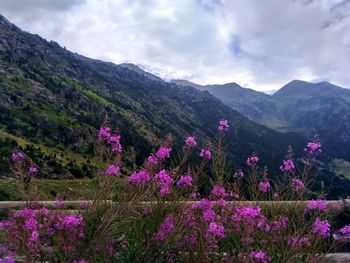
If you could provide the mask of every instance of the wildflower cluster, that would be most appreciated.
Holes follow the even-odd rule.
[[[298,174],[300,169],[296,169],[298,163],[289,154],[279,167],[282,172],[280,180],[285,179],[282,183],[269,177],[267,170],[259,167],[260,157],[255,153],[246,159],[246,168],[236,169],[234,173],[224,174],[228,171],[222,146],[223,133],[228,131],[229,125],[227,119],[222,119],[218,126],[219,134],[217,143],[206,148],[196,148],[199,143],[195,137],[190,136],[185,139],[182,158],[178,166],[168,165],[173,149],[168,141],[147,157],[144,164],[126,176],[120,168],[122,147],[120,143],[120,135],[111,134],[111,128],[103,127],[99,130],[98,141],[107,148],[111,158],[110,164],[102,173],[96,202],[81,204],[81,208],[87,211],[73,214],[50,212],[45,208],[36,209],[26,208],[19,212],[12,213],[8,220],[1,222],[2,230],[7,238],[6,247],[0,248],[1,262],[14,262],[13,255],[25,255],[29,261],[42,261],[87,263],[81,256],[87,254],[89,262],[134,262],[138,260],[149,262],[248,262],[256,263],[285,262],[293,258],[307,262],[312,262],[322,254],[322,248],[331,235],[330,224],[333,215],[343,210],[340,204],[329,206],[325,200],[311,200],[292,213],[290,209],[277,205],[271,208],[267,204],[236,202],[234,200],[246,201],[273,200],[288,200],[289,196],[298,201],[303,200],[307,179],[307,174]],[[313,160],[321,151],[320,142],[310,142],[306,148],[307,158]],[[350,227],[348,224],[333,235],[345,239],[350,239]],[[117,191],[114,203],[109,203],[115,180],[120,180],[122,189]],[[20,152],[15,152],[11,157],[14,162],[21,164],[26,157]],[[199,165],[189,164],[193,153],[202,160]],[[62,209],[65,203],[59,198],[56,202],[56,209]],[[27,169],[28,174],[36,174],[38,170],[34,165]],[[212,175],[204,174],[211,164]],[[205,182],[205,191],[201,191],[201,181]],[[311,165],[315,162],[305,162],[305,165]]]
[[[110,127],[101,127],[98,134],[98,140],[101,142],[105,142],[110,145],[111,145],[111,148],[112,152],[121,153],[122,151],[122,146],[120,142],[121,137],[119,136],[121,135],[112,134],[110,133],[111,129]]]
[[[7,247],[9,251],[24,252],[31,261],[47,259],[58,259],[63,256],[62,260],[74,259],[76,255],[77,249],[80,245],[84,236],[84,225],[82,216],[71,215],[67,215],[49,212],[45,207],[38,210],[34,210],[30,208],[25,208],[21,211],[12,213],[10,218],[2,223],[3,231],[5,231],[7,239]]]
[[[249,167],[253,167],[256,166],[259,160],[259,158],[256,154],[252,154],[254,155],[249,156],[246,161],[246,165]]]
[[[295,170],[295,165],[292,159],[286,159],[288,160],[283,160],[283,162],[281,166],[280,165],[280,170],[284,173],[293,173]]]
[[[304,152],[306,152],[309,156],[316,157],[321,153],[322,153],[321,147],[321,143],[318,141],[312,141],[307,144],[306,148],[304,148]]]
[[[131,183],[135,185],[140,185],[145,183],[151,180],[151,178],[149,174],[145,171],[141,171],[137,172],[133,172],[128,178],[128,181]]]
[[[201,149],[200,156],[202,158],[206,158],[204,159],[211,160],[212,158],[212,152],[208,149]]]
[[[191,148],[197,145],[197,143],[195,137],[191,136],[190,136],[186,138],[185,143],[185,147],[190,148]]]
[[[219,121],[218,130],[221,131],[228,131],[229,127],[228,120],[224,119],[223,119]]]

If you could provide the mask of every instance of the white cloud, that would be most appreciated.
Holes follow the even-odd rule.
[[[3,14],[23,29],[39,34],[50,40],[54,40],[71,50],[87,56],[117,63],[129,62],[141,65],[148,70],[167,78],[183,78],[203,84],[214,83],[236,82],[249,87],[261,90],[274,89],[293,79],[302,79],[310,81],[315,79],[331,81],[350,88],[350,76],[348,72],[350,64],[350,1],[332,0],[313,1],[307,0],[249,0],[245,1],[235,0],[159,0],[105,0],[47,1],[43,0],[13,1],[0,1]]]

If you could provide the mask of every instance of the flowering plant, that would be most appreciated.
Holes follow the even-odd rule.
[[[54,262],[219,262],[286,262],[292,260],[299,262],[314,262],[320,260],[332,248],[331,222],[335,215],[342,211],[343,207],[341,202],[331,206],[323,199],[306,201],[309,197],[307,189],[311,180],[309,173],[315,163],[315,158],[322,152],[320,141],[310,142],[305,149],[306,156],[299,162],[293,158],[291,148],[279,168],[282,174],[277,180],[270,176],[267,169],[259,167],[263,160],[258,154],[254,153],[246,159],[246,167],[237,167],[233,173],[227,166],[224,142],[225,136],[229,131],[228,120],[222,119],[218,126],[218,136],[213,144],[197,149],[200,142],[193,135],[187,138],[178,162],[169,162],[173,154],[173,148],[169,140],[148,156],[144,164],[133,171],[123,170],[121,136],[111,133],[112,129],[106,125],[99,130],[96,154],[102,163],[108,163],[103,172],[97,175],[97,182],[92,202],[83,204],[77,214],[66,214],[58,212],[65,206],[62,200],[56,201],[56,210],[52,212],[44,208],[33,209],[31,201],[22,211],[12,213],[8,220],[2,222],[2,230],[8,238],[0,253],[5,256],[2,262],[11,262],[14,255],[26,256],[29,261],[50,260]],[[332,236],[350,239],[350,226],[344,226]],[[22,167],[26,156],[16,151],[11,157],[18,167]],[[33,165],[24,171],[30,174],[39,172]],[[278,202],[264,202],[275,200],[283,201],[294,200],[289,204]],[[196,158],[200,161],[194,165],[191,161]],[[114,191],[118,184],[120,191]]]

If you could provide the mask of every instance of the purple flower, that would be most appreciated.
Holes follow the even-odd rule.
[[[311,244],[309,238],[307,237],[289,237],[288,240],[288,245],[292,247],[294,249],[298,249],[302,247],[303,246],[309,246]]]
[[[38,241],[39,235],[40,234],[36,231],[33,231],[30,237],[29,238],[30,243],[31,242],[35,242]]]
[[[170,154],[172,150],[172,148],[168,147],[163,147],[163,146],[158,149],[158,150],[155,154],[155,155],[158,159],[163,160],[170,157]]]
[[[152,155],[150,155],[147,159],[147,164],[151,165],[155,165],[158,164],[158,158],[156,156]]]
[[[169,175],[166,171],[166,170],[162,169],[159,173],[155,175],[155,180],[156,178],[159,182],[160,186],[160,194],[161,196],[165,196],[165,195],[170,193],[170,186],[174,181]]]
[[[233,192],[229,192],[228,195],[230,197],[234,199],[239,199],[239,195],[238,194]]]
[[[15,263],[15,258],[12,256],[7,256],[3,258],[0,258],[0,263]]]
[[[185,147],[187,148],[191,148],[197,145],[197,144],[196,140],[194,136],[188,136],[185,141]]]
[[[165,241],[170,233],[174,230],[174,219],[172,215],[168,215],[161,224],[158,231],[154,234],[156,241]]]
[[[31,218],[27,218],[25,222],[24,228],[29,231],[35,231],[37,228],[38,223],[36,219],[32,217]]]
[[[102,141],[104,139],[107,141],[109,141],[110,136],[110,132],[111,128],[109,127],[101,127],[98,134],[98,141]]]
[[[206,158],[204,159],[211,160],[212,158],[212,154],[210,150],[208,149],[201,149],[200,156],[202,158]]]
[[[224,236],[224,226],[222,224],[218,224],[214,222],[211,222],[209,225],[208,230],[207,228],[207,233],[210,234],[211,234],[218,237],[224,238],[225,234]]]
[[[305,187],[304,182],[299,179],[295,177],[294,177],[291,182],[291,186],[294,191],[299,191]]]
[[[250,257],[255,261],[252,262],[263,263],[267,263],[271,261],[271,257],[266,255],[262,250],[255,250],[250,253]]]
[[[120,142],[121,138],[121,136],[120,135],[116,135],[114,134],[109,137],[108,143],[111,144],[111,148],[112,152],[114,152],[121,153],[122,151],[122,146]]]
[[[62,207],[64,204],[64,200],[60,199],[56,199],[55,202],[55,207],[58,208]]]
[[[307,212],[311,210],[318,210],[322,213],[325,213],[326,211],[327,205],[327,201],[323,200],[312,200],[308,202],[305,209],[305,212]]]
[[[223,119],[219,121],[218,130],[221,131],[227,131],[229,127],[228,122],[228,120],[227,119]]]
[[[283,160],[281,167],[280,165],[280,170],[284,173],[293,173],[295,169],[295,165],[292,159],[286,159],[288,160]]]
[[[258,164],[259,158],[257,155],[253,154],[254,155],[249,156],[246,161],[246,165],[249,167],[253,167],[256,166],[257,162]]]
[[[108,167],[104,173],[107,175],[114,175],[114,176],[118,175],[118,174],[120,170],[120,168],[116,165],[112,165],[108,166]]]
[[[24,152],[23,154],[21,151],[16,151],[12,153],[11,157],[12,161],[17,162],[17,161],[19,162],[24,160],[25,158]]]
[[[38,173],[38,169],[34,166],[30,166],[28,170],[28,173],[33,175],[34,174]]]
[[[218,185],[214,185],[214,186],[211,192],[210,196],[213,198],[223,198],[227,197],[227,195],[226,191],[224,187]]]
[[[141,171],[137,172],[133,172],[128,178],[128,181],[133,184],[136,185],[144,184],[145,183],[151,180],[151,178],[149,174],[145,171]]]
[[[211,207],[208,207],[204,209],[202,216],[202,221],[205,222],[214,222],[215,218],[216,215],[214,211]]]
[[[329,224],[328,220],[321,220],[318,218],[316,218],[315,222],[312,229],[312,233],[318,235],[323,238],[326,238],[330,236],[330,222]]]
[[[176,184],[178,186],[186,186],[191,187],[192,185],[192,177],[189,175],[184,175],[180,177],[180,178]]]
[[[339,230],[339,235],[343,238],[350,239],[350,225],[347,225],[343,227]]]
[[[244,176],[244,172],[243,174],[242,170],[239,170],[237,171],[233,174],[234,179],[235,178],[243,178]]]
[[[122,146],[120,142],[121,136],[119,135],[114,134],[110,134],[111,128],[109,127],[101,127],[98,134],[98,138],[97,140],[101,142],[104,141],[108,144],[111,145],[111,151],[114,152],[121,153],[122,151]]]
[[[260,191],[266,193],[271,187],[270,183],[266,179],[264,180],[259,182],[258,187]]]
[[[312,141],[314,142],[309,142],[304,150],[307,154],[313,157],[315,157],[319,154],[322,153],[321,147],[321,143],[318,141]]]

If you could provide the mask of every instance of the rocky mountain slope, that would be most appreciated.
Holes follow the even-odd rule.
[[[217,121],[222,118],[227,118],[232,126],[227,136],[229,156],[235,167],[240,167],[247,155],[255,151],[261,155],[262,161],[270,166],[272,173],[276,171],[288,145],[293,145],[298,152],[307,140],[295,134],[283,134],[255,123],[227,106],[207,92],[199,91],[191,87],[184,87],[138,72],[135,66],[114,64],[88,58],[71,52],[53,42],[49,42],[39,36],[24,32],[9,22],[4,17],[0,17],[0,112],[1,174],[9,175],[9,165],[5,156],[16,147],[21,146],[41,168],[42,176],[59,178],[91,176],[93,149],[97,130],[108,115],[111,126],[120,128],[122,140],[127,157],[125,161],[130,167],[133,162],[141,163],[151,150],[167,138],[168,134],[172,134],[176,146],[179,150],[185,137],[194,134],[203,145],[215,136]]]
[[[266,94],[242,87],[235,83],[230,83],[222,85],[210,85],[202,86],[188,82],[173,81],[180,85],[189,85],[203,90],[207,90],[213,95],[220,99],[227,105],[258,123],[282,132],[297,132],[309,137],[314,129],[320,134],[325,151],[325,157],[330,158],[341,158],[346,160],[350,160],[350,90],[339,87],[328,82],[312,83],[298,80],[294,80],[284,86],[271,96]]]

